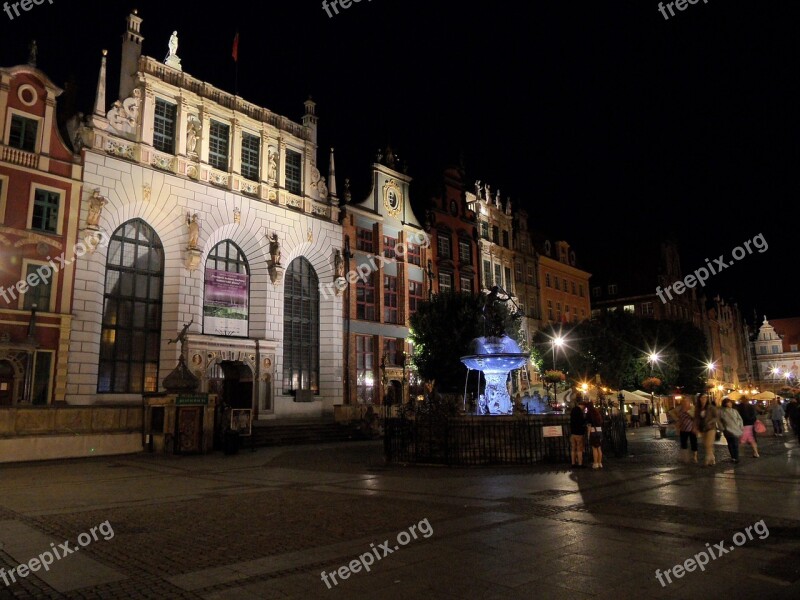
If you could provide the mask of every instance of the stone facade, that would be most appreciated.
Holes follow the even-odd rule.
[[[136,222],[162,250],[151,250],[151,258],[163,255],[163,288],[160,320],[146,326],[161,329],[160,339],[147,350],[159,354],[157,374],[145,367],[143,390],[119,384],[121,362],[113,363],[112,376],[100,371],[101,350],[120,360],[120,340],[100,340],[113,333],[109,304],[108,266],[120,260],[103,247],[78,262],[67,401],[76,405],[140,400],[143,392],[163,390],[161,383],[174,367],[183,346],[188,367],[201,381],[201,392],[221,393],[225,402],[254,409],[258,416],[320,416],[342,400],[342,300],[310,288],[315,276],[320,285],[334,280],[335,252],[341,252],[342,236],[334,182],[321,177],[317,164],[317,121],[314,102],[307,100],[302,125],[197,80],[178,69],[137,53],[141,53],[141,18],[132,13],[123,42],[122,65],[139,65],[131,80],[123,69],[120,90],[125,96],[105,110],[105,51],[102,60],[94,113],[77,136],[83,147],[86,188],[106,199],[97,226],[107,236],[129,237],[127,226]],[[244,321],[211,319],[208,281],[209,256],[217,257],[222,250],[237,256],[238,282],[247,297]],[[302,336],[310,336],[311,344],[295,351],[299,372],[285,373],[285,343],[293,344]],[[289,287],[303,311],[288,320],[295,330],[285,331]],[[81,217],[83,223],[90,208],[87,191]],[[312,315],[317,296],[318,316]]]
[[[591,310],[589,292],[589,282],[591,274],[577,267],[577,256],[567,242],[546,240],[541,245],[538,256],[540,292],[540,313],[544,322],[555,323],[575,323],[591,318]]]

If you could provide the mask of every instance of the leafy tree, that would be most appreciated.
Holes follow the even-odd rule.
[[[410,320],[411,329],[409,337],[414,349],[412,360],[417,371],[424,380],[434,381],[439,392],[457,392],[463,389],[467,369],[459,359],[472,352],[471,345],[472,340],[489,334],[484,317],[485,296],[455,292],[446,294],[436,294],[428,301],[420,303],[417,310]],[[494,303],[492,319],[499,320],[508,336],[518,342],[520,337],[520,318],[510,312],[504,303]]]

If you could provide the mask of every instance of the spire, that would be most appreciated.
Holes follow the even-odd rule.
[[[334,148],[331,148],[330,152],[329,173],[328,179],[329,189],[329,196],[332,202],[335,200],[338,205],[336,182],[335,167]]]
[[[106,113],[106,84],[107,50],[103,49],[102,52],[101,64],[98,79],[96,93],[94,112],[94,115],[101,117],[105,117]]]

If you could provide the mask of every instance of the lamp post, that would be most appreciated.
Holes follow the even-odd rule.
[[[713,383],[716,381],[715,372],[715,362],[709,361],[706,365],[708,372],[708,377],[711,381],[712,399],[716,399],[716,385]]]
[[[655,364],[659,362],[660,358],[659,353],[653,350],[648,356],[648,362],[650,365],[650,376],[652,377]],[[651,405],[652,409],[656,414],[660,414],[660,403],[659,405],[659,409],[657,413],[656,412],[654,401],[654,395],[653,388],[651,388]]]
[[[563,337],[559,335],[555,337],[552,341],[553,359],[553,371],[557,370],[556,363],[556,349],[562,347],[565,341]],[[554,388],[554,395],[553,402],[557,401],[557,384],[554,380],[553,384]]]

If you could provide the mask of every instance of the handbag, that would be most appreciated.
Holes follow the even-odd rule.
[[[756,420],[755,424],[754,425],[754,430],[756,433],[761,434],[766,433],[766,428],[764,424],[759,420]]]

